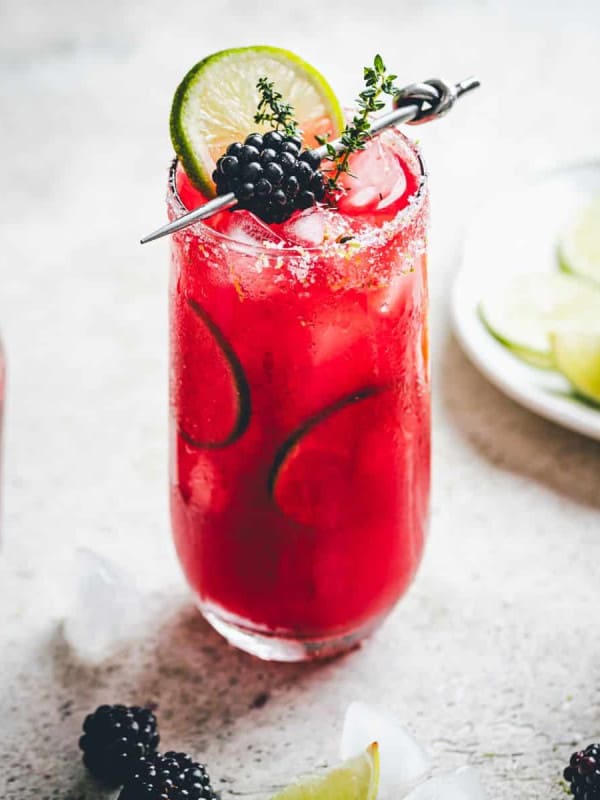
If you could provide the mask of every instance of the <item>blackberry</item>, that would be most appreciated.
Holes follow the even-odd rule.
[[[308,208],[325,197],[325,182],[323,174],[319,169],[321,160],[315,150],[302,150],[302,139],[295,135],[284,136],[279,131],[270,131],[264,134],[252,133],[243,141],[230,144],[218,161],[213,177],[219,195],[234,192],[240,208],[248,209],[268,223],[285,221],[295,210]]]
[[[138,763],[137,768],[126,783],[117,800],[219,800],[210,783],[210,778],[204,765],[193,761],[189,755],[170,751],[162,755],[157,754]]]
[[[600,800],[600,743],[590,745],[584,750],[575,753],[571,756],[569,765],[564,771],[564,778],[569,783],[572,794],[580,800]]]
[[[83,725],[84,734],[79,738],[79,746],[83,753],[83,763],[98,778],[110,784],[117,785],[123,783],[140,760],[154,753],[159,743],[156,717],[149,709],[136,706],[128,707],[121,705],[102,705],[85,718]]]
[[[265,147],[272,148],[278,150],[283,142],[283,136],[277,131],[271,131],[266,133],[263,137],[263,144]]]

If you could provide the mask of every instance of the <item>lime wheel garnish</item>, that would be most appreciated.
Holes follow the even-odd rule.
[[[317,146],[316,135],[329,135],[335,139],[344,127],[343,113],[337,98],[326,80],[316,69],[296,55],[284,49],[266,46],[255,46],[220,51],[199,62],[186,75],[176,91],[172,105],[170,121],[171,136],[174,148],[190,180],[208,197],[214,196],[216,192],[212,177],[217,161],[231,143],[244,140],[253,131],[264,132],[270,127],[253,121],[259,100],[257,85],[259,78],[267,76],[295,111],[295,116],[303,135],[304,147]]]

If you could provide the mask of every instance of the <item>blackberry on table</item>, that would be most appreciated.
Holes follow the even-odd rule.
[[[319,169],[321,161],[316,151],[307,149],[301,152],[302,139],[295,135],[284,135],[277,131],[269,131],[263,135],[256,133],[249,134],[244,141],[231,143],[218,161],[213,177],[219,195],[234,192],[240,208],[248,209],[268,223],[283,222],[296,210],[309,208],[316,202],[322,200],[325,194],[325,182],[323,174]]]
[[[82,727],[84,732],[79,741],[79,746],[83,753],[83,762],[93,775],[109,784],[117,785],[123,783],[140,760],[154,753],[159,743],[156,718],[151,710],[135,706],[129,707],[118,705],[102,705],[86,717]]]
[[[573,753],[570,759],[569,765],[564,771],[564,778],[569,783],[572,794],[579,800],[600,800],[600,743],[590,745],[583,750]]]
[[[120,793],[118,800],[219,800],[212,787],[205,765],[195,762],[188,754],[169,751],[162,755],[156,754],[138,763],[137,769],[133,772]]]

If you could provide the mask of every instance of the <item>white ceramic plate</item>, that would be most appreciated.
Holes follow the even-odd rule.
[[[505,282],[512,273],[554,271],[558,269],[556,253],[558,235],[570,218],[594,196],[600,194],[600,161],[562,168],[531,179],[509,192],[493,198],[474,219],[467,233],[461,266],[454,283],[452,297],[452,312],[455,331],[467,355],[488,379],[512,399],[538,414],[585,435],[600,440],[600,410],[574,398],[567,381],[556,373],[531,367],[518,360],[489,333],[480,320],[477,309],[482,296],[497,282]]]

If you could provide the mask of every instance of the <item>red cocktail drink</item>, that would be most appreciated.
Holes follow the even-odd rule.
[[[407,588],[421,559],[427,519],[430,465],[430,418],[425,240],[428,208],[424,171],[416,149],[398,131],[386,131],[352,158],[353,188],[335,209],[319,206],[295,214],[286,223],[266,225],[248,211],[226,211],[173,236],[171,302],[172,520],[177,553],[202,613],[233,643],[264,657],[293,660],[331,654],[351,646],[380,622]],[[171,218],[204,201],[179,168],[172,171],[168,200]]]

